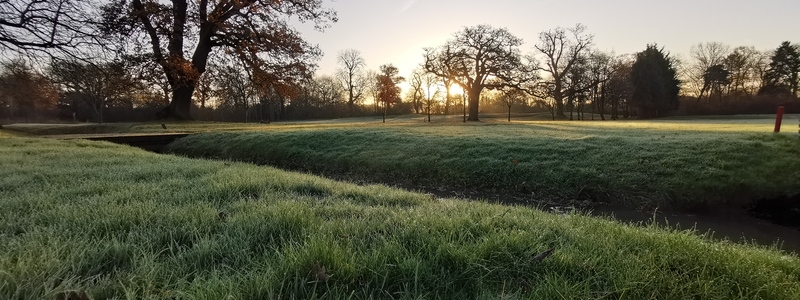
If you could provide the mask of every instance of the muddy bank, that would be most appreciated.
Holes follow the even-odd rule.
[[[792,197],[781,197],[770,199],[762,199],[754,202],[747,207],[751,215],[761,219],[768,220],[773,223],[785,226],[792,227],[796,229],[800,229],[800,195],[796,195]]]

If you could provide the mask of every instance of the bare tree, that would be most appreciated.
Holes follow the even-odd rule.
[[[424,87],[424,91],[425,95],[423,101],[425,105],[425,110],[427,114],[427,119],[430,124],[431,120],[431,117],[433,105],[437,102],[440,92],[439,79],[434,74],[428,73],[421,76],[422,87]]]
[[[314,90],[317,97],[321,100],[320,105],[330,107],[335,107],[340,104],[342,100],[342,96],[344,92],[341,85],[337,81],[334,77],[328,76],[321,76],[314,78]]]
[[[738,94],[755,95],[761,86],[761,75],[758,70],[759,68],[759,60],[764,56],[760,52],[753,47],[745,47],[737,47],[725,58],[724,63],[725,67],[730,73],[731,84],[730,85],[731,91],[728,93]]]
[[[555,117],[564,117],[564,101],[567,95],[566,77],[578,61],[588,53],[589,49],[593,42],[593,36],[587,33],[585,25],[577,24],[574,28],[566,29],[560,27],[540,33],[539,38],[539,43],[534,46],[544,57],[546,67],[542,69],[550,75],[550,82],[553,99],[555,103]]]
[[[93,18],[94,2],[89,0],[1,0],[0,5],[0,47],[6,50],[28,52],[26,51],[71,53],[80,47],[99,44],[98,23]]]
[[[693,93],[695,93],[701,99],[710,86],[709,86],[705,75],[712,66],[722,66],[730,52],[730,47],[724,44],[717,42],[709,42],[707,43],[702,43],[692,46],[690,51],[690,55],[693,61],[690,63],[688,71],[689,79],[694,89]]]
[[[228,64],[220,65],[214,74],[214,78],[217,83],[214,95],[220,101],[219,106],[226,109],[231,109],[239,113],[243,112],[245,122],[249,121],[249,117],[250,109],[257,100],[257,94],[252,82],[246,72],[241,66],[229,62]]]
[[[423,86],[423,78],[425,75],[425,70],[415,69],[410,76],[409,85],[408,97],[410,98],[415,113],[419,114],[421,109],[423,100],[425,99],[424,95]]]
[[[591,87],[592,115],[592,119],[594,119],[594,113],[598,111],[602,120],[605,120],[606,95],[605,91],[613,73],[618,70],[614,68],[614,67],[618,59],[613,53],[606,53],[598,51],[593,51],[589,56],[589,71],[592,84]]]
[[[340,68],[337,72],[337,76],[347,92],[348,97],[347,104],[351,114],[353,113],[356,104],[363,100],[363,96],[366,89],[367,79],[364,75],[364,69],[366,65],[365,61],[358,50],[350,49],[339,52],[337,58]]]
[[[245,63],[256,81],[289,85],[309,77],[314,67],[312,62],[320,56],[321,51],[303,40],[298,32],[289,25],[288,17],[295,17],[301,21],[313,21],[318,29],[322,29],[331,21],[336,22],[335,12],[322,8],[322,0],[294,0],[280,1],[258,0],[220,0],[216,1],[202,0],[195,1],[179,0],[162,1],[156,0],[133,0],[129,1],[115,1],[103,7],[104,22],[107,26],[107,32],[127,36],[135,50],[143,50],[141,45],[149,45],[149,57],[160,66],[172,89],[171,104],[164,110],[163,115],[179,119],[191,119],[189,112],[193,93],[200,77],[206,70],[210,55],[214,49],[222,49],[224,54],[232,56]]]
[[[213,94],[214,90],[213,82],[215,78],[213,72],[207,71],[202,75],[198,81],[197,87],[194,93],[194,98],[199,104],[200,108],[206,108],[207,104],[211,104]]]
[[[562,74],[564,75],[563,86],[566,105],[569,109],[569,120],[573,120],[573,114],[577,107],[578,119],[582,119],[581,110],[582,106],[588,99],[588,94],[592,87],[593,83],[589,73],[590,68],[588,55],[578,57],[569,72]]]
[[[481,92],[485,89],[499,89],[505,87],[518,87],[533,79],[536,75],[533,63],[520,55],[519,48],[523,41],[504,28],[495,28],[489,25],[480,25],[471,27],[467,27],[455,34],[453,38],[442,47],[425,49],[425,61],[424,66],[427,71],[441,77],[448,78],[460,86],[468,93],[469,105],[469,121],[478,121],[479,104]]]
[[[379,105],[380,105],[379,97],[380,87],[379,76],[378,72],[373,70],[369,70],[365,72],[366,82],[366,89],[373,102],[375,110],[376,115],[380,113],[380,109]]]
[[[516,104],[520,104],[524,102],[524,98],[527,96],[523,90],[517,89],[505,89],[501,91],[500,100],[507,106],[508,110],[507,118],[508,122],[511,122],[511,112],[512,106]]]
[[[611,74],[609,79],[603,88],[603,102],[609,104],[611,111],[611,119],[616,120],[620,118],[620,110],[622,113],[623,117],[627,118],[629,114],[631,100],[633,96],[633,86],[630,78],[633,62],[633,58],[629,56],[622,57],[614,62],[612,67],[614,70]]]
[[[438,76],[445,90],[444,110],[444,114],[448,115],[450,106],[455,104],[457,96],[455,95],[451,95],[451,89],[453,85],[453,78],[457,75],[451,69],[451,67],[444,56],[435,56],[433,60],[427,63],[425,67],[427,72],[429,72]],[[435,70],[433,71],[427,71],[428,68]],[[449,50],[445,48],[444,52],[449,52]]]
[[[131,76],[123,62],[117,61],[101,64],[86,63],[76,60],[68,60],[54,59],[50,66],[51,77],[57,84],[61,85],[68,91],[81,98],[85,103],[91,107],[98,122],[104,123],[104,110],[114,102],[127,97],[139,88],[140,83]]]

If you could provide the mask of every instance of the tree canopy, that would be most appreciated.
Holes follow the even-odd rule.
[[[481,92],[485,89],[499,89],[505,87],[519,87],[536,79],[535,67],[531,61],[524,59],[519,49],[523,41],[504,28],[496,28],[489,25],[478,25],[465,28],[454,34],[453,38],[444,45],[437,48],[425,48],[425,59],[424,66],[427,71],[441,77],[448,78],[468,92],[469,102],[469,121],[478,121],[479,104]]]
[[[678,97],[680,90],[680,81],[677,77],[677,73],[673,65],[673,62],[668,53],[654,45],[648,45],[646,49],[636,55],[636,60],[633,64],[630,77],[633,87],[632,99],[637,105],[639,110],[638,115],[641,118],[650,118],[660,116],[678,108]]]
[[[764,75],[764,86],[760,93],[787,93],[793,95],[798,95],[798,84],[800,84],[800,79],[798,75],[800,72],[800,51],[796,45],[792,45],[790,42],[786,41],[779,46],[772,57],[768,69]]]
[[[134,50],[147,50],[145,56],[159,65],[172,89],[171,102],[163,114],[177,119],[190,119],[189,111],[193,93],[201,74],[205,72],[211,52],[220,48],[220,55],[233,56],[248,67],[253,77],[267,85],[278,85],[293,84],[302,79],[311,77],[315,66],[313,62],[322,54],[318,48],[307,43],[289,23],[288,18],[293,17],[302,21],[311,21],[320,29],[326,27],[328,23],[337,21],[335,12],[322,7],[322,0],[287,0],[283,1],[253,0],[188,1],[184,0],[159,1],[154,0],[116,0],[102,7],[106,32],[126,36]]]
[[[593,41],[593,36],[586,32],[586,27],[578,23],[574,28],[566,29],[560,27],[539,33],[539,43],[534,46],[544,56],[545,66],[542,70],[550,74],[550,80],[546,82],[549,86],[548,90],[555,103],[556,108],[555,115],[560,117],[564,117],[564,99],[575,93],[575,89],[569,88],[568,79],[570,73],[574,74],[573,69],[586,59]]]

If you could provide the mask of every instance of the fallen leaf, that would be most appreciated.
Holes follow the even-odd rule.
[[[223,222],[225,222],[226,221],[228,216],[226,212],[224,211],[219,211],[218,214],[218,219]]]
[[[57,300],[88,300],[90,299],[88,295],[85,291],[65,291],[67,292],[62,292],[57,294],[56,297]]]
[[[532,262],[539,262],[543,260],[552,255],[555,249],[553,248],[550,249],[541,253],[537,255],[532,258]]]
[[[326,268],[318,263],[315,263],[312,267],[311,269],[312,277],[314,280],[313,282],[327,282],[331,277],[331,275],[327,273],[327,272]]]

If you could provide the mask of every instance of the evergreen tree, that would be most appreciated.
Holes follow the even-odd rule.
[[[677,78],[677,74],[673,62],[668,53],[654,45],[648,45],[644,52],[637,53],[636,60],[633,64],[630,77],[633,88],[632,102],[637,109],[637,114],[639,118],[651,118],[665,115],[668,112],[678,108],[678,96],[680,89],[680,82]]]
[[[800,51],[797,45],[793,45],[789,42],[785,41],[777,48],[771,59],[768,70],[764,73],[764,85],[759,92],[759,94],[786,94],[797,95],[798,91],[798,73],[800,73]]]

